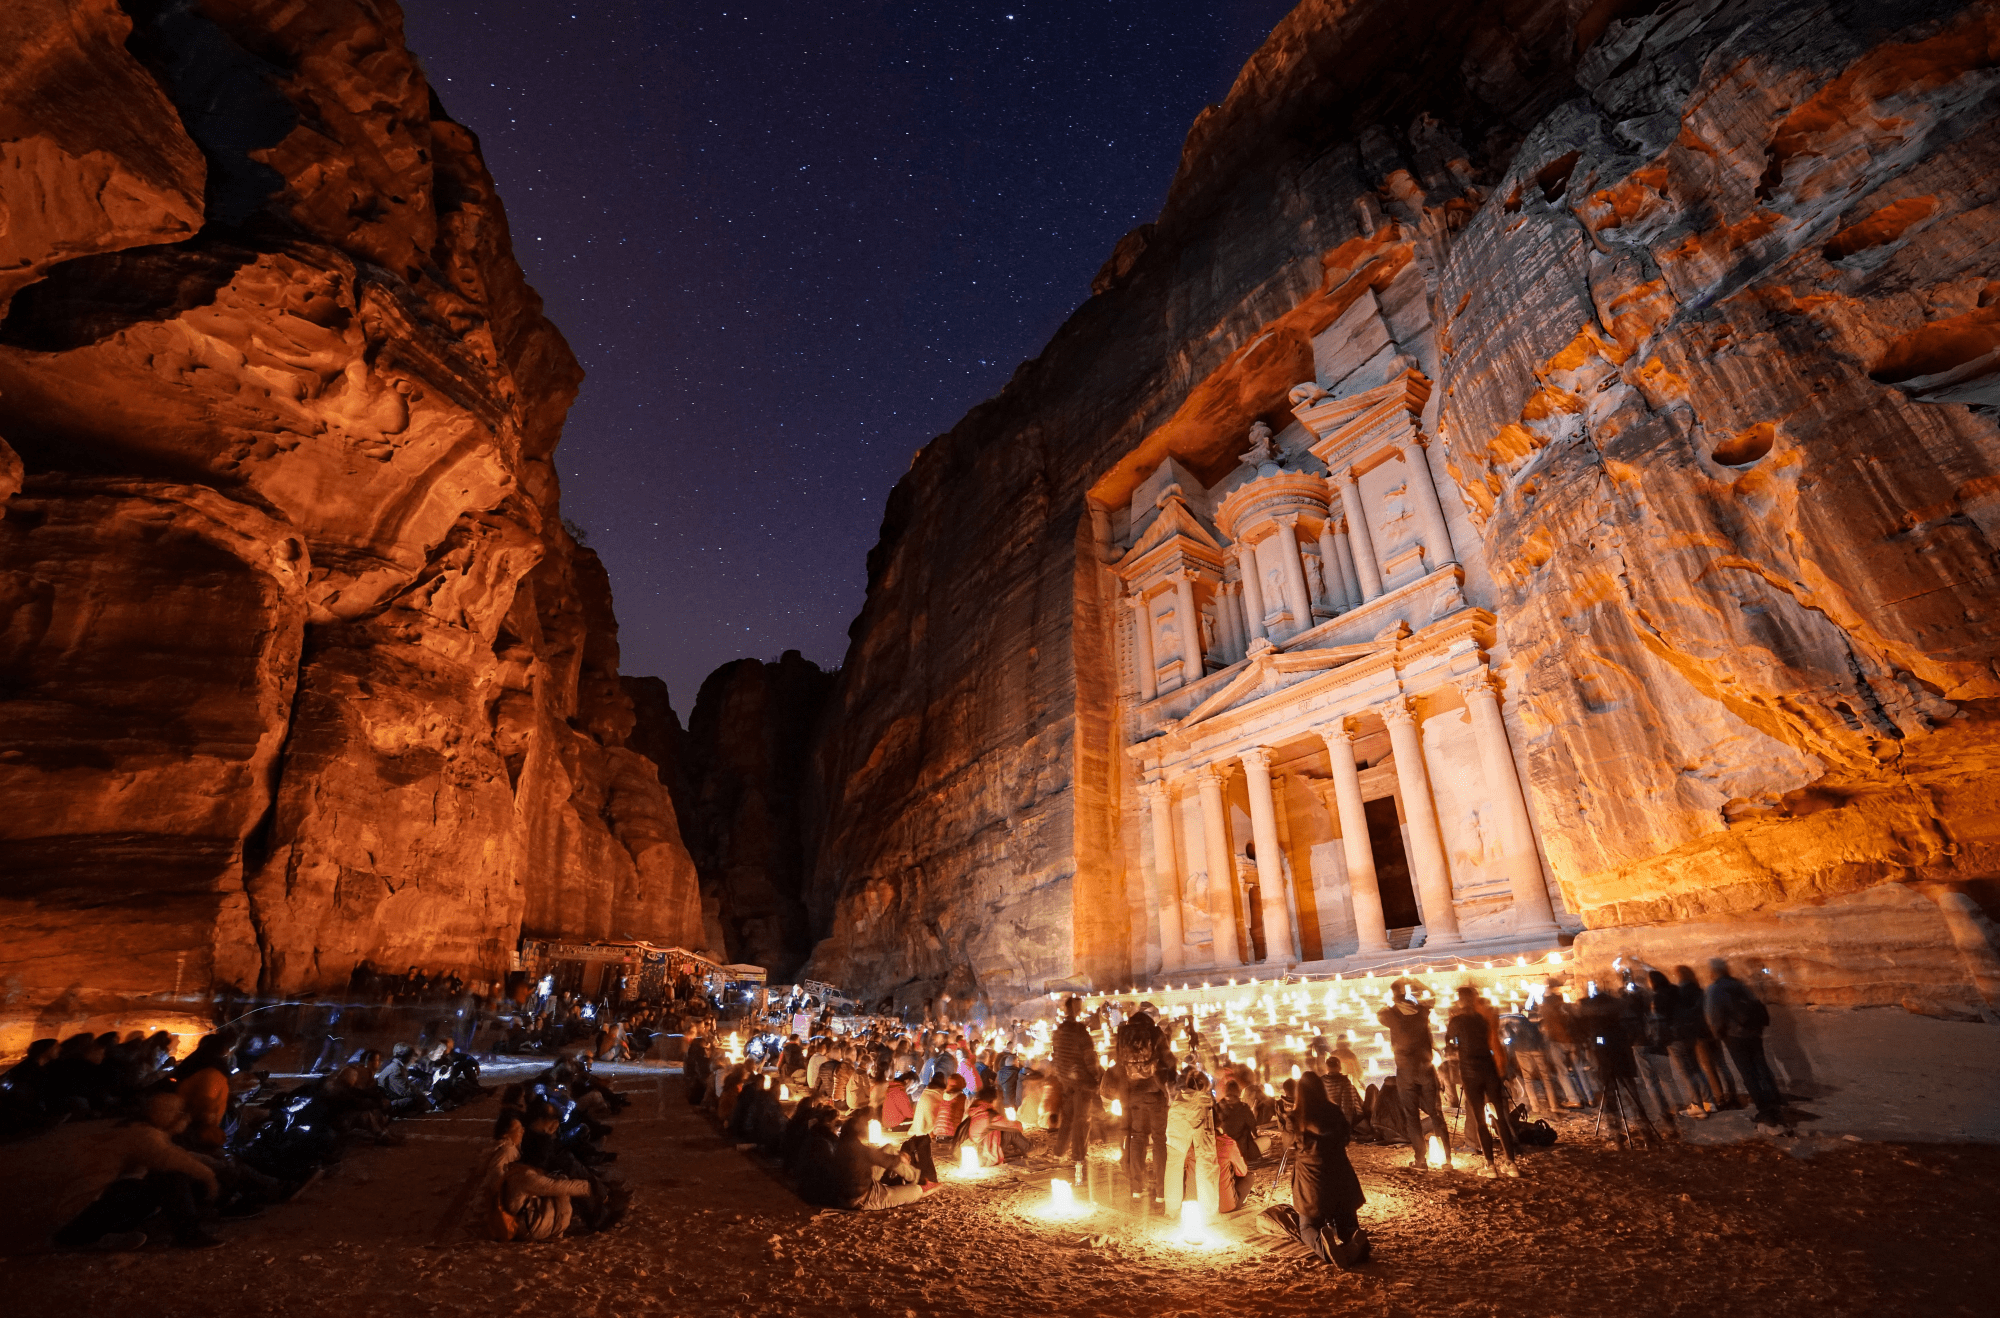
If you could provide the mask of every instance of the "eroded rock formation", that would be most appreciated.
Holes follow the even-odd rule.
[[[656,766],[631,745],[635,706],[619,682],[616,631],[603,567],[561,527],[551,452],[582,373],[511,256],[505,217],[470,132],[447,118],[402,42],[399,12],[388,1],[30,0],[0,16],[8,63],[0,81],[0,429],[0,656],[0,911],[9,1034],[89,1019],[165,1017],[212,985],[284,991],[344,981],[358,959],[498,974],[520,932],[703,942],[694,874]]]
[[[811,751],[815,729],[835,679],[793,650],[773,662],[745,659],[721,666],[703,682],[674,760],[684,781],[675,788],[687,845],[695,861],[716,940],[732,960],[766,966],[775,982],[789,979],[805,960],[813,944],[804,896],[808,871],[809,818],[815,804]]]
[[[1226,101],[1196,121],[1162,214],[1119,244],[1084,305],[1006,390],[925,448],[892,497],[820,755],[830,797],[810,895],[824,940],[811,968],[859,988],[1017,1000],[1066,984],[1110,986],[1157,972],[1133,916],[1146,872],[1133,778],[1112,510],[1169,457],[1206,486],[1231,470],[1252,421],[1292,424],[1291,386],[1316,381],[1339,397],[1415,371],[1430,384],[1420,419],[1445,498],[1475,531],[1464,594],[1496,619],[1488,647],[1543,856],[1587,958],[1629,949],[1669,963],[1715,952],[1756,958],[1802,1001],[1897,1002],[1949,1014],[1992,1010],[1995,889],[1995,491],[2000,489],[1999,5],[1755,0],[1656,4],[1338,4],[1307,0],[1250,61]]]

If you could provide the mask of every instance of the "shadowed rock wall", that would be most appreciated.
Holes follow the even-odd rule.
[[[1127,883],[1139,881],[1117,820],[1134,807],[1115,734],[1114,585],[1098,563],[1085,495],[1173,457],[1201,477],[1232,460],[1252,419],[1286,423],[1285,389],[1313,376],[1312,338],[1361,297],[1417,272],[1436,338],[1418,354],[1437,385],[1435,425],[1501,599],[1506,697],[1521,724],[1541,845],[1592,956],[1627,948],[1667,962],[1713,951],[1763,959],[1812,1001],[1900,1001],[1945,1013],[1990,1010],[1993,883],[1994,490],[2000,489],[2000,266],[1993,208],[2000,9],[1989,3],[1301,4],[1194,127],[1160,218],[1121,241],[1083,306],[1003,392],[925,448],[891,498],[820,753],[826,793],[811,896],[819,943],[811,970],[863,990],[1014,1000],[1065,984],[1111,985],[1134,973]]]
[[[284,991],[344,981],[358,959],[497,974],[521,932],[702,943],[695,877],[655,764],[629,745],[634,705],[619,682],[615,623],[603,567],[562,530],[550,454],[582,373],[511,256],[505,218],[471,133],[447,118],[402,42],[400,12],[386,0],[29,1],[0,17],[9,66],[0,73],[0,310],[0,592],[0,918],[9,1034],[92,1018],[164,1018],[213,985]]]
[[[675,788],[688,846],[701,879],[704,904],[730,960],[766,966],[776,983],[789,980],[804,962],[812,946],[805,897],[809,860],[806,850],[806,815],[811,806],[811,742],[835,678],[793,650],[771,663],[747,658],[719,667],[703,682],[675,759],[682,780]]]

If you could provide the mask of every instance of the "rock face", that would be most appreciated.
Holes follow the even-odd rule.
[[[0,81],[0,384],[0,626],[0,942],[8,948],[6,1036],[88,1019],[165,1019],[217,986],[285,992],[343,982],[359,959],[498,975],[520,933],[702,942],[695,877],[655,764],[630,746],[635,709],[622,684],[604,569],[562,529],[551,453],[581,372],[512,258],[504,215],[471,133],[447,118],[402,42],[399,11],[383,0],[294,5],[272,0],[29,0],[0,18],[11,60]]]
[[[806,904],[808,818],[814,805],[811,751],[814,733],[835,678],[792,650],[771,663],[746,658],[720,667],[704,681],[673,761],[684,779],[674,791],[687,843],[701,880],[704,904],[730,960],[766,966],[776,983],[791,979],[813,946]]]
[[[1234,462],[1252,421],[1291,422],[1286,392],[1344,354],[1427,375],[1432,462],[1481,543],[1467,574],[1495,616],[1494,660],[1541,850],[1589,958],[1632,950],[1668,964],[1714,953],[1757,958],[1801,1001],[1894,1002],[1954,1014],[1994,1007],[1996,631],[2000,416],[2000,5],[1951,3],[1355,4],[1307,2],[1282,23],[1222,104],[1196,121],[1162,214],[1119,244],[1084,305],[1006,390],[925,448],[891,499],[819,754],[828,796],[809,897],[821,942],[809,969],[862,990],[1016,1001],[1058,987],[1145,975],[1130,917],[1141,876],[1119,713],[1121,674],[1105,509],[1169,456],[1206,483]]]

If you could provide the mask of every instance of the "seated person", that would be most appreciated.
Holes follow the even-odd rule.
[[[807,1202],[860,1211],[877,1210],[911,1203],[940,1188],[936,1182],[918,1184],[918,1168],[901,1153],[869,1144],[865,1138],[869,1120],[876,1114],[865,1107],[848,1118],[832,1148],[819,1150],[801,1177],[800,1194]]]
[[[176,1067],[175,1091],[182,1096],[190,1123],[181,1141],[190,1147],[209,1152],[220,1150],[226,1142],[225,1124],[230,1100],[229,1075],[232,1068],[230,1043],[223,1036],[211,1034],[203,1038],[192,1053]]]
[[[912,1123],[914,1118],[914,1101],[911,1096],[909,1086],[915,1081],[915,1072],[906,1071],[888,1085],[885,1092],[882,1121],[885,1129],[900,1129]]]
[[[544,1105],[531,1115],[529,1131],[521,1134],[518,1125],[500,1138],[516,1140],[518,1149],[528,1150],[531,1136],[540,1136],[539,1146],[510,1160],[497,1148],[490,1157],[502,1163],[499,1198],[500,1215],[493,1217],[496,1238],[514,1240],[548,1240],[567,1234],[580,1234],[611,1223],[606,1193],[585,1175],[576,1175],[577,1167],[566,1168],[566,1176],[551,1167],[561,1157],[554,1139],[560,1123],[552,1107]]]
[[[376,1073],[375,1082],[386,1099],[391,1117],[404,1117],[430,1110],[431,1105],[418,1075],[413,1068],[415,1051],[408,1043],[398,1043],[392,1050],[391,1060]]]
[[[1217,1103],[1215,1115],[1218,1133],[1231,1139],[1246,1162],[1261,1158],[1262,1154],[1256,1136],[1256,1121],[1254,1112],[1242,1099],[1242,1085],[1237,1079],[1228,1079],[1223,1086],[1223,1098]]]
[[[165,1216],[177,1248],[205,1248],[222,1243],[204,1232],[197,1219],[197,1202],[215,1200],[219,1189],[214,1171],[198,1157],[173,1142],[190,1127],[184,1098],[176,1093],[157,1093],[147,1098],[142,1119],[123,1122],[102,1131],[88,1148],[75,1177],[56,1214],[55,1244],[64,1248],[83,1248],[116,1236],[115,1245],[133,1249],[146,1242],[135,1230],[158,1213]]]
[[[988,1083],[978,1091],[967,1108],[962,1142],[969,1142],[975,1149],[981,1165],[988,1167],[1000,1165],[1010,1160],[1018,1161],[1028,1156],[1030,1145],[1024,1129],[1018,1121],[1008,1120],[999,1109],[997,1087]]]
[[[1250,1177],[1248,1165],[1236,1140],[1218,1130],[1216,1138],[1219,1183],[1219,1212],[1229,1213],[1244,1205],[1248,1197],[1250,1186]]]

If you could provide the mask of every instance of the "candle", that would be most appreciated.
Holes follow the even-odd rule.
[[[960,1168],[962,1172],[970,1174],[980,1171],[979,1157],[976,1149],[969,1143],[961,1146],[960,1155]]]

